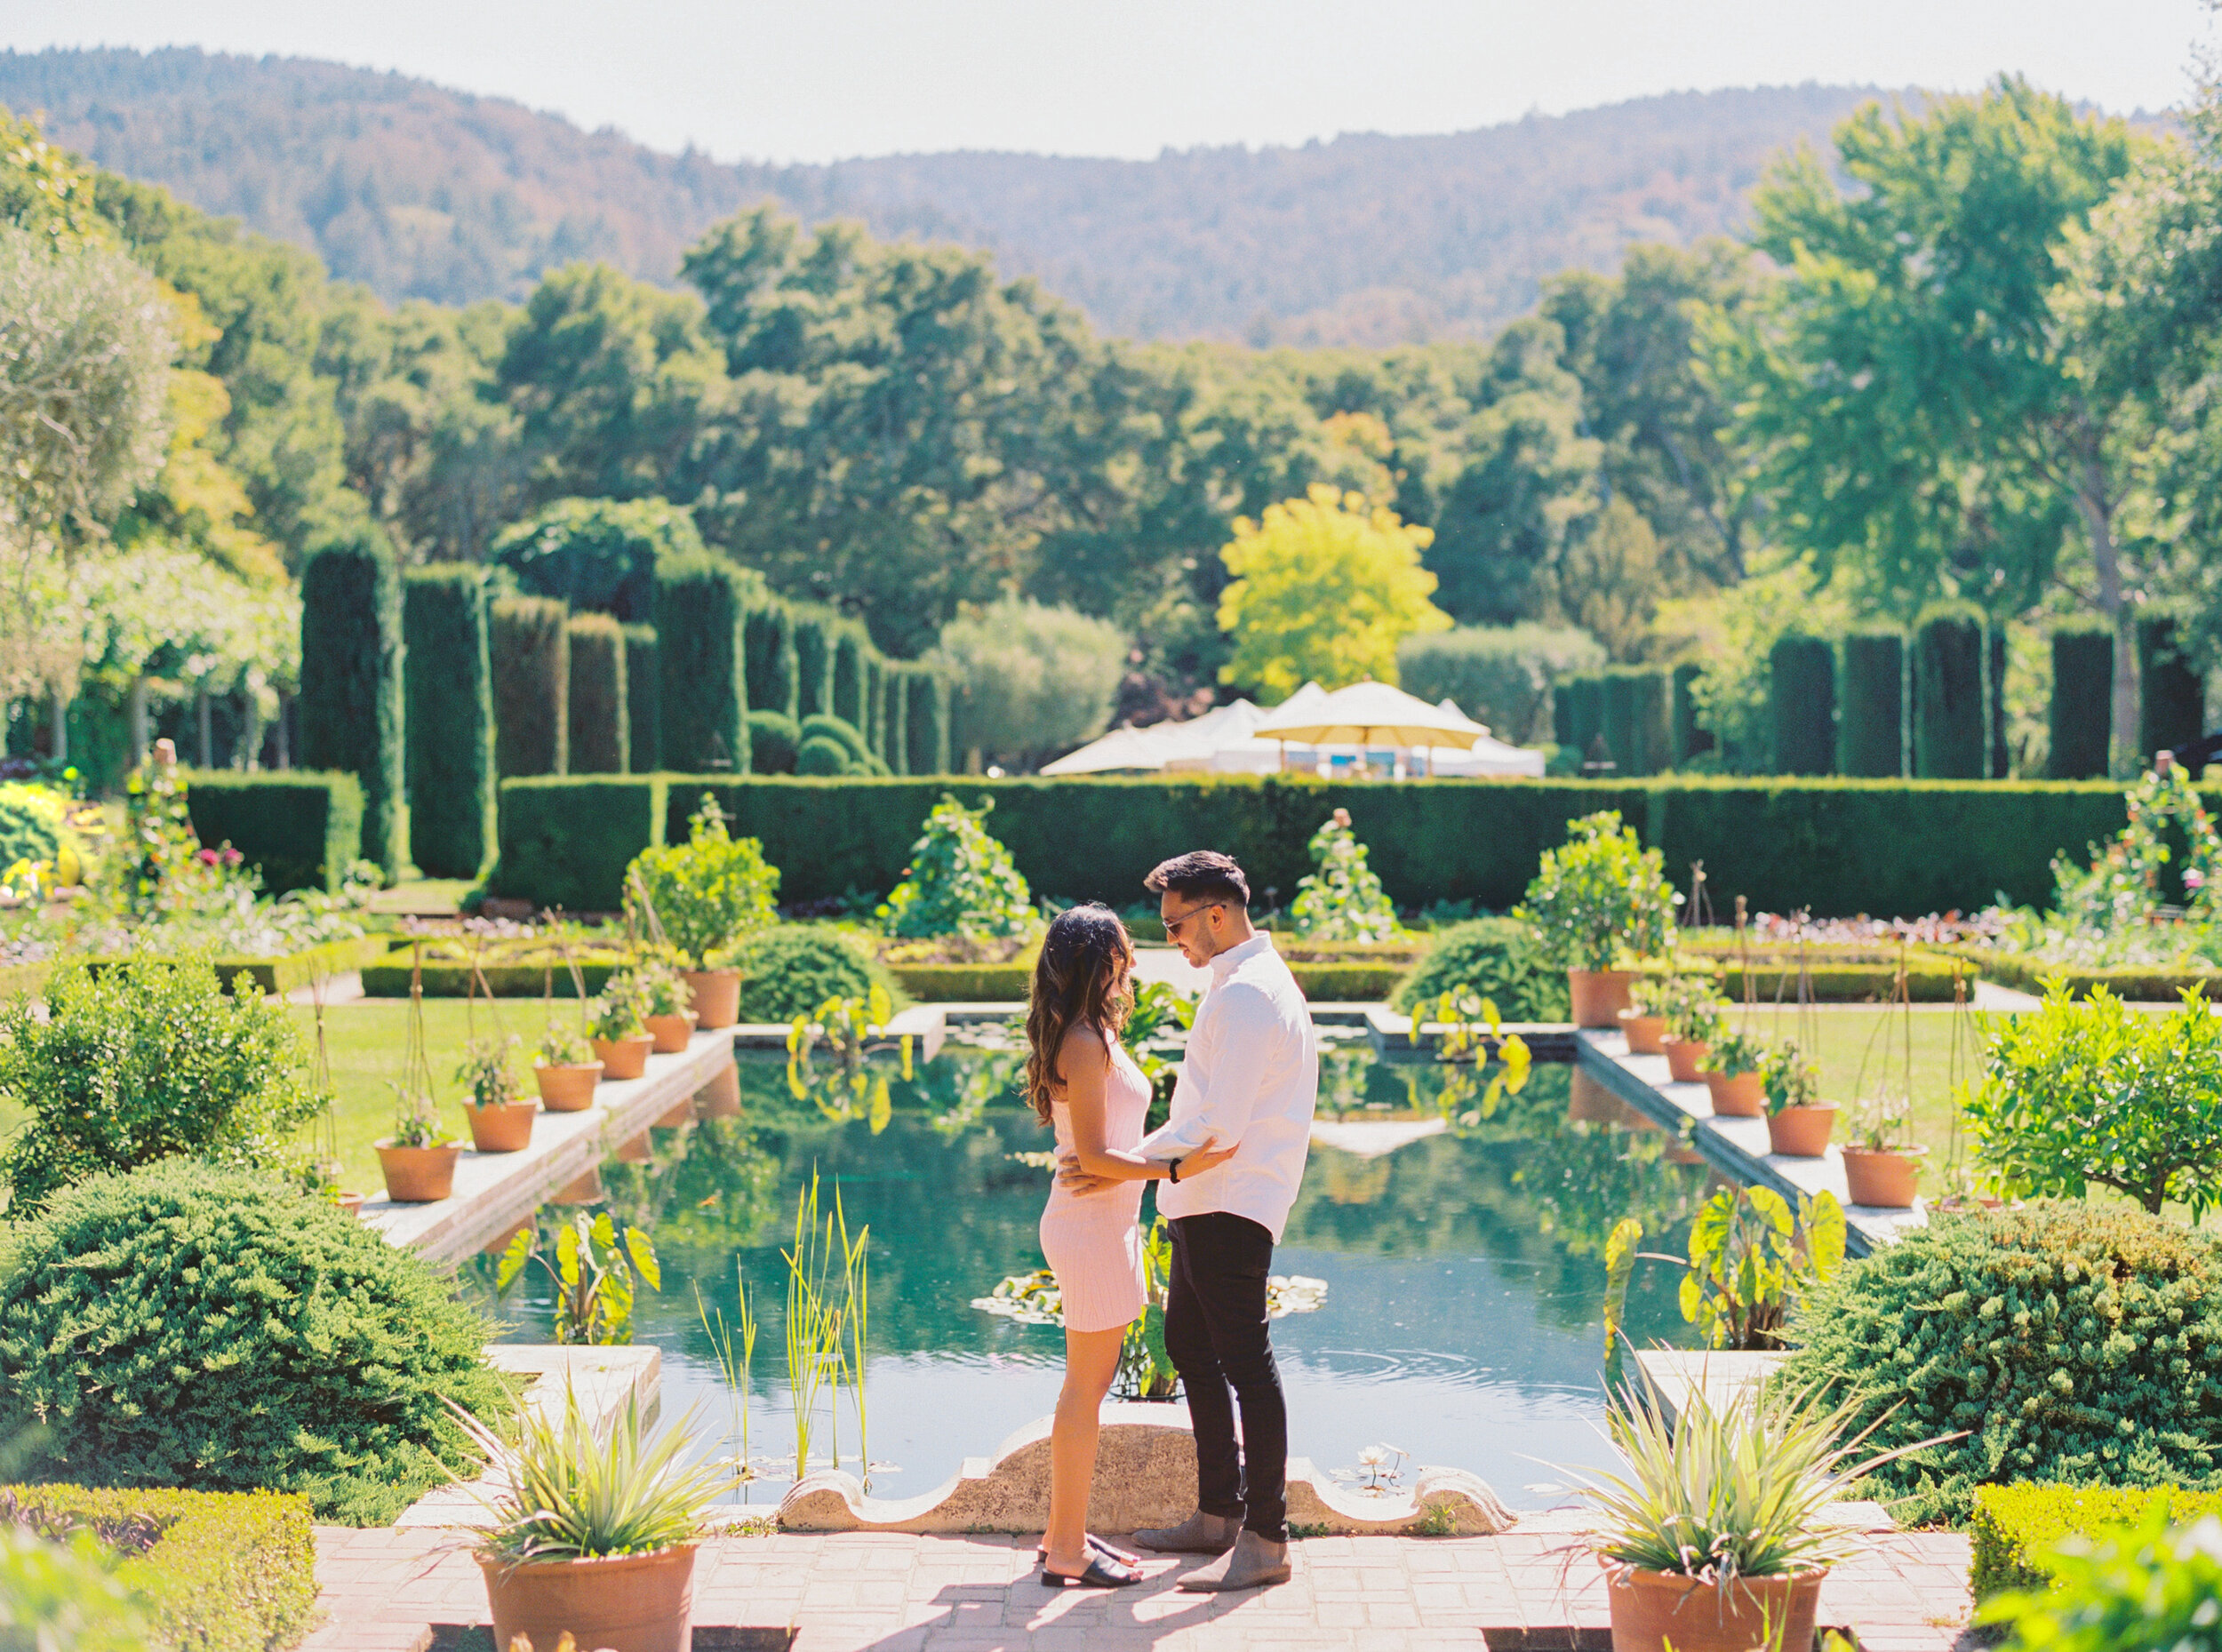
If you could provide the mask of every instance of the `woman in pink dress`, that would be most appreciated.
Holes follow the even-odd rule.
[[[1051,1435],[1051,1509],[1043,1550],[1042,1581],[1052,1586],[1117,1587],[1141,1580],[1132,1557],[1102,1544],[1085,1530],[1102,1404],[1115,1379],[1126,1329],[1145,1308],[1142,1241],[1138,1225],[1143,1182],[1196,1174],[1231,1159],[1235,1148],[1211,1142],[1180,1161],[1145,1159],[1136,1151],[1143,1137],[1152,1088],[1118,1041],[1131,1005],[1132,946],[1118,918],[1105,906],[1091,905],[1067,911],[1051,923],[1034,974],[1027,1017],[1027,1093],[1043,1123],[1054,1127],[1058,1151],[1115,1186],[1079,1194],[1054,1184],[1039,1227],[1043,1252],[1057,1278],[1066,1325],[1067,1368]]]

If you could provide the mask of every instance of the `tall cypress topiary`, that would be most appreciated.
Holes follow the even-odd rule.
[[[2005,689],[2010,642],[2003,624],[1993,620],[1986,633],[1985,683],[1986,737],[1989,778],[2003,780],[2010,777],[2011,755],[2009,747]]]
[[[2109,759],[2114,641],[2111,629],[2100,625],[2062,626],[2050,638],[2053,680],[2050,704],[2048,777],[2059,779],[2104,778],[2110,771]]]
[[[758,580],[724,563],[701,561],[677,563],[659,569],[656,607],[659,679],[661,758],[665,768],[684,772],[749,772],[751,745],[747,727],[746,623],[747,611],[762,595]]]
[[[1897,630],[1855,631],[1845,637],[1842,650],[1842,689],[1839,732],[1839,768],[1844,775],[1866,778],[1895,778],[1904,772],[1904,639]]]
[[[1605,745],[1619,775],[1627,776],[1636,773],[1634,682],[1631,674],[1619,670],[1607,670],[1601,677],[1601,718]]]
[[[652,773],[662,767],[659,736],[659,686],[656,634],[651,625],[635,625],[624,627],[629,728],[628,754],[634,772]]]
[[[1923,778],[1980,779],[1985,772],[1985,712],[1982,691],[1983,614],[1970,604],[1956,603],[1938,606],[1926,612],[1916,626],[1914,652],[1914,764],[1916,775]]]
[[[569,672],[568,607],[560,599],[516,596],[493,603],[491,616],[491,645],[499,772],[504,777],[567,773]]]
[[[1604,730],[1603,678],[1600,674],[1584,673],[1562,679],[1560,688],[1568,704],[1568,728],[1571,743],[1579,761],[1587,762],[1597,737]]]
[[[768,595],[750,605],[746,620],[748,705],[752,710],[780,712],[790,718],[798,718],[799,670],[794,617],[787,604]]]
[[[1669,674],[1662,670],[1644,669],[1633,677],[1633,723],[1637,771],[1647,776],[1668,770],[1673,762],[1672,690]]]
[[[1773,772],[1790,775],[1819,775],[1832,772],[1836,752],[1834,650],[1827,639],[1792,633],[1778,638],[1770,651],[1769,699]]]
[[[362,785],[364,804],[361,853],[394,880],[406,858],[400,579],[393,551],[382,529],[368,525],[327,539],[314,550],[303,567],[300,717],[303,767],[353,773]]]
[[[884,761],[886,754],[884,730],[887,666],[883,657],[867,644],[864,653],[866,680],[864,699],[864,720],[861,725],[872,751]]]
[[[411,858],[420,870],[435,878],[476,878],[493,852],[497,778],[487,601],[483,570],[469,564],[436,564],[408,571],[404,582],[405,776],[410,808]]]
[[[907,750],[907,698],[914,670],[907,664],[891,661],[887,664],[882,721],[883,735],[883,755],[891,772],[900,776],[910,772]]]
[[[1700,726],[1694,685],[1702,674],[1702,666],[1695,661],[1686,661],[1674,666],[1671,674],[1672,752],[1676,767],[1686,765],[1694,756],[1714,750],[1716,743],[1711,731]]]
[[[950,717],[950,690],[945,673],[931,666],[913,666],[906,702],[907,772],[918,775],[940,775],[951,771]]]
[[[628,771],[630,739],[627,664],[622,628],[616,619],[602,613],[573,616],[569,622],[568,771],[571,773],[621,773]]]
[[[792,609],[791,626],[797,655],[797,690],[795,716],[832,714],[835,639],[840,622],[832,611],[814,604]]]
[[[851,621],[842,621],[834,633],[832,656],[832,714],[853,727],[862,728],[868,699],[867,658],[868,641],[861,626]]]
[[[2156,752],[2194,745],[2203,736],[2203,682],[2178,638],[2175,616],[2165,612],[2140,612],[2135,620],[2139,686],[2138,763],[2149,766]]]

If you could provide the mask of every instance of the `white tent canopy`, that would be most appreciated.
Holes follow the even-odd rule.
[[[1313,746],[1387,746],[1403,749],[1444,746],[1464,750],[1489,734],[1488,728],[1469,719],[1448,700],[1435,706],[1394,686],[1368,680],[1323,695],[1308,704],[1298,705],[1301,691],[1260,722],[1253,732],[1258,738],[1298,742]]]

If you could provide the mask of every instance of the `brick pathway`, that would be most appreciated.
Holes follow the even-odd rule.
[[[1291,1584],[1230,1598],[1182,1595],[1172,1585],[1187,1560],[1151,1559],[1147,1584],[1118,1592],[1048,1591],[1035,1582],[1031,1543],[1006,1536],[798,1536],[721,1539],[705,1546],[697,1578],[697,1626],[795,1626],[795,1652],[1261,1652],[1267,1648],[1573,1648],[1610,1647],[1602,1579],[1591,1561],[1568,1552],[1572,1528],[1545,1518],[1491,1538],[1326,1537],[1298,1542]],[[485,1622],[484,1582],[469,1556],[436,1530],[318,1528],[318,1576],[326,1620],[303,1652],[414,1652],[431,1644],[430,1624]],[[1968,1615],[1968,1540],[1952,1534],[1887,1534],[1861,1560],[1835,1569],[1823,1587],[1821,1624],[1856,1628],[1866,1652],[1949,1652]]]

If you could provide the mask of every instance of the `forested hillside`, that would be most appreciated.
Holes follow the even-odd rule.
[[[498,99],[470,96],[405,77],[313,61],[118,50],[0,54],[0,100],[107,169],[164,185],[194,204],[316,251],[337,277],[363,281],[388,299],[523,299],[544,269],[587,258],[673,285],[681,253],[711,222],[771,196],[807,222],[857,216],[878,236],[947,239],[992,249],[1003,272],[1033,274],[1115,335],[1366,346],[1477,335],[1531,307],[1544,277],[1571,267],[1616,271],[1625,248],[1638,242],[1683,244],[1743,227],[1746,196],[1770,156],[1802,139],[1818,140],[1871,90],[1821,86],[1673,95],[1443,137],[1351,136],[1297,148],[1191,150],[1141,163],[978,153],[883,157],[819,166],[723,166],[699,154],[673,156]]]

